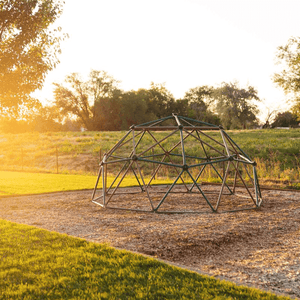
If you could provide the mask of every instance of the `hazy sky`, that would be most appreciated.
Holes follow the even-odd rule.
[[[48,75],[43,91],[36,94],[41,100],[52,99],[53,82],[62,83],[66,75],[76,71],[86,77],[91,69],[106,71],[116,79],[121,81],[120,88],[127,90],[150,87],[150,82],[165,83],[167,88],[177,99],[183,97],[185,92],[194,87],[204,85],[216,86],[224,82],[239,81],[241,88],[251,84],[258,90],[258,94],[265,102],[267,107],[275,108],[284,102],[284,93],[273,84],[271,78],[278,66],[275,65],[275,54],[278,46],[284,45],[291,36],[300,36],[300,0],[156,0],[65,0],[64,12],[57,24],[62,26],[64,32],[68,33],[70,37],[62,43],[61,63]]]

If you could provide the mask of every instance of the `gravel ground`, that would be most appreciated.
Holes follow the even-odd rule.
[[[300,297],[300,193],[295,191],[263,190],[263,206],[258,210],[252,210],[230,213],[184,214],[158,214],[120,210],[104,209],[90,201],[91,197],[91,191],[79,191],[16,197],[0,198],[0,218],[19,223],[31,225],[53,231],[63,233],[95,242],[108,243],[112,246],[153,256],[200,272],[248,286],[256,287],[276,293],[287,295],[293,298]],[[193,202],[193,195],[173,194],[172,201],[179,202],[183,199]],[[124,204],[135,199],[134,195],[123,195],[120,201]]]

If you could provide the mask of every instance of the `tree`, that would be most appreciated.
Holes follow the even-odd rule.
[[[55,132],[60,131],[63,129],[62,122],[63,122],[62,117],[59,112],[56,106],[46,106],[44,107],[41,105],[37,112],[29,123],[29,128],[31,131],[46,132]]]
[[[283,64],[284,68],[281,73],[275,73],[273,77],[273,81],[284,90],[286,94],[290,93],[293,94],[293,101],[294,103],[292,108],[293,112],[297,114],[300,119],[300,37],[295,38],[293,37],[288,40],[287,45],[279,47],[276,55],[278,64]]]
[[[150,113],[147,113],[148,107],[145,98],[149,98],[149,92],[144,89],[140,89],[136,91],[131,91],[123,93],[121,105],[122,105],[121,114],[121,118],[122,122],[121,129],[126,130],[132,125],[141,124],[149,121],[155,119],[154,115]]]
[[[267,113],[265,121],[263,125],[262,124],[262,128],[266,129],[271,127],[271,119],[272,121],[275,117],[275,113],[276,115],[277,110],[270,110],[268,107],[267,109]]]
[[[258,120],[256,116],[258,112],[257,107],[253,100],[260,101],[259,97],[257,95],[257,91],[253,87],[249,86],[245,90],[238,87],[237,83],[223,83],[220,88],[215,88],[212,94],[214,110],[215,110],[219,117],[223,126],[228,129],[244,129],[250,126],[256,125]]]
[[[294,114],[288,111],[284,111],[286,112],[278,113],[276,116],[274,121],[271,125],[271,127],[294,127],[298,126],[299,121],[297,119],[297,115]]]
[[[296,38],[290,38],[285,46],[280,46],[276,56],[279,64],[284,64],[285,66],[281,73],[275,73],[273,78],[274,82],[284,89],[285,92],[291,92],[296,94],[300,94],[300,37]]]
[[[73,73],[65,78],[65,82],[70,85],[70,89],[59,84],[55,83],[53,84],[57,87],[54,90],[55,106],[59,108],[62,115],[68,116],[72,115],[78,117],[82,123],[87,129],[92,130],[93,114],[93,109],[89,103],[87,85],[81,79],[77,73]]]
[[[85,82],[81,79],[78,73],[73,73],[65,78],[65,82],[69,87],[64,86],[61,84],[53,83],[56,87],[54,91],[55,104],[63,115],[68,116],[72,115],[77,117],[85,128],[89,130],[94,130],[99,129],[99,123],[103,123],[105,118],[107,121],[107,110],[112,103],[107,100],[110,99],[115,99],[117,88],[117,81],[104,71],[96,71],[92,70],[89,76],[89,80]],[[117,109],[117,105],[113,105],[111,109]]]
[[[121,121],[122,103],[122,97],[123,93],[121,90],[115,89],[110,96],[100,100],[101,101],[96,101],[95,105],[96,109],[95,126],[94,125],[95,130],[110,131],[114,131],[121,130],[121,126],[122,120]]]
[[[12,133],[18,133],[25,132],[30,130],[30,124],[35,117],[39,112],[42,106],[38,100],[33,99],[29,103],[23,104],[19,104],[19,106],[3,107],[0,106],[0,117],[1,127],[3,132]]]
[[[217,115],[213,113],[210,109],[211,102],[213,101],[212,96],[214,89],[213,87],[205,86],[200,86],[198,87],[192,88],[187,92],[185,93],[184,100],[188,101],[187,115],[192,118],[205,122],[216,124],[220,124],[220,121]]]
[[[52,131],[50,132],[60,131],[63,129],[62,125],[63,121],[62,117],[58,110],[55,106],[49,106],[43,107],[40,102],[37,102],[32,105],[20,106],[20,113],[16,116],[10,112],[7,114],[3,114],[0,120],[1,131],[7,133],[20,133],[32,131],[45,132]]]
[[[213,90],[214,90],[213,87],[208,86],[204,85],[206,86],[200,86],[193,88],[186,92],[184,98],[188,100],[191,103],[200,103],[202,106],[203,102],[207,107],[207,104],[209,104]]]
[[[174,102],[173,107],[173,112],[180,116],[190,116],[189,113],[189,101],[186,99],[178,99]]]
[[[60,51],[60,42],[64,36],[59,33],[60,28],[54,29],[49,29],[62,12],[62,2],[58,0],[4,0],[0,2],[0,107],[6,107],[19,106],[21,103],[25,104],[31,101],[30,94],[37,89],[42,87],[46,74],[54,68],[59,61],[57,56]]]
[[[157,118],[159,119],[170,115],[174,112],[174,108],[175,100],[173,96],[166,88],[164,84],[154,84],[152,81],[151,84],[150,89],[146,90],[149,92],[145,98],[147,105],[148,109],[147,110],[147,114],[151,114]]]

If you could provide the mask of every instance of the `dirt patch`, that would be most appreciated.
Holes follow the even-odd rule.
[[[201,271],[216,277],[223,278],[249,286],[254,286],[280,294],[280,293],[294,297],[300,297],[300,192],[269,190],[262,190],[264,203],[261,209],[230,213],[188,214],[159,214],[103,209],[99,206],[90,202],[92,191],[69,192],[29,196],[0,198],[0,218],[24,224],[32,225],[42,228],[82,238],[96,242],[105,242],[113,246],[146,254]],[[182,195],[173,195],[179,199]]]

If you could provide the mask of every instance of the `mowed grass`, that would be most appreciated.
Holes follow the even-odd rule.
[[[54,174],[46,173],[34,173],[20,172],[0,171],[0,196],[9,195],[37,194],[53,192],[68,191],[77,190],[92,189],[95,187],[97,176],[81,175]],[[126,177],[119,186],[124,187],[136,186],[138,184],[136,178]],[[169,183],[169,180],[156,180],[157,183]],[[114,177],[108,177],[108,184],[112,183]],[[97,188],[102,188],[102,182],[100,181]]]
[[[37,173],[18,172],[0,171],[0,195],[9,195],[32,194],[37,194],[50,192],[65,191],[81,189],[89,189],[94,187],[96,182],[96,176],[70,175],[59,174]]]
[[[1,238],[0,251],[0,299],[150,299],[290,299],[255,289],[239,286],[229,282],[222,281],[162,263],[156,260],[126,251],[117,250],[106,245],[93,243],[83,240],[29,226],[12,223],[4,220],[0,220],[0,234]]]

